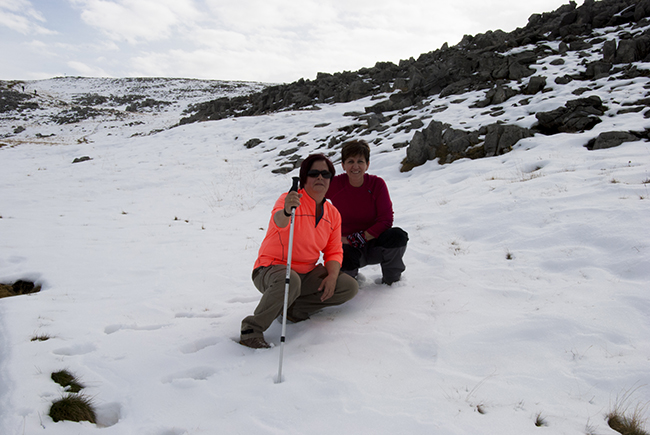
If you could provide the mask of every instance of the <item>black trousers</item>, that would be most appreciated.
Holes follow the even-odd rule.
[[[358,248],[345,244],[343,245],[344,255],[342,267],[342,271],[354,277],[358,275],[358,269],[367,265],[380,264],[381,266],[383,281],[389,284],[400,280],[401,275],[406,268],[402,259],[407,247],[408,235],[405,231],[398,227],[394,227],[385,231],[378,237],[367,242],[365,246]]]

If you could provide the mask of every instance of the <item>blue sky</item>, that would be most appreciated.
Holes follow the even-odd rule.
[[[0,0],[0,49],[4,58],[0,65],[0,80],[30,80],[62,76],[115,77],[174,77],[273,82],[291,82],[300,78],[315,79],[317,72],[338,72],[372,66],[379,61],[395,62],[440,48],[445,42],[454,46],[467,34],[475,34],[498,29],[508,32],[526,25],[530,14],[551,11],[568,2],[559,0],[528,0],[524,2],[509,0],[404,0],[396,1],[372,0],[173,0]]]

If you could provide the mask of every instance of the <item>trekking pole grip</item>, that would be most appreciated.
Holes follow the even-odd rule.
[[[297,191],[298,189],[299,181],[300,181],[299,177],[294,177],[292,178],[293,182],[292,187],[291,186],[290,192],[293,191]]]
[[[293,192],[291,191],[297,192],[298,188],[299,181],[300,181],[299,177],[293,177],[292,180],[292,186],[289,192]],[[296,209],[295,205],[294,207],[290,208],[292,209],[292,211]]]

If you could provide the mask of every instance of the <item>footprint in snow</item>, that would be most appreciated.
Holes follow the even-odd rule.
[[[80,344],[74,345],[67,347],[54,350],[53,353],[57,355],[68,356],[82,355],[90,353],[96,350],[96,347],[92,344],[86,343],[84,344]]]
[[[136,330],[138,331],[143,330],[148,331],[161,329],[170,325],[164,324],[151,325],[143,326],[134,325],[116,324],[112,324],[114,325],[109,325],[105,327],[104,332],[107,334],[112,334],[118,331],[123,330]]]
[[[433,362],[437,361],[438,352],[438,348],[437,343],[432,339],[422,338],[412,340],[409,344],[412,353],[416,356],[422,359]]]
[[[198,381],[207,380],[208,378],[216,373],[216,370],[210,367],[197,367],[186,370],[177,372],[164,377],[161,380],[161,382],[166,384],[171,383],[179,383],[183,384],[187,381]]]
[[[195,353],[208,347],[218,344],[222,340],[218,337],[207,337],[202,339],[191,342],[180,347],[180,351],[185,354]]]

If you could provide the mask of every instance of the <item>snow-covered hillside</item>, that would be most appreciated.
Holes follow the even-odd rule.
[[[9,145],[24,143],[58,144],[85,143],[94,134],[116,136],[123,138],[152,134],[171,127],[178,123],[184,112],[193,105],[212,99],[216,96],[233,97],[261,90],[266,84],[247,82],[228,82],[212,80],[148,78],[134,78],[112,79],[69,77],[59,77],[50,80],[1,82],[3,88],[15,91],[30,97],[26,102],[36,105],[37,109],[18,110],[3,113],[0,131],[0,144]]]
[[[292,173],[275,173],[292,156],[304,157],[312,152],[339,153],[332,139],[354,134],[352,118],[379,100],[370,98],[344,104],[171,127],[188,105],[203,99],[210,82],[160,80],[161,94],[131,89],[121,80],[71,79],[25,82],[26,90],[51,105],[39,112],[4,113],[0,128],[0,284],[29,279],[43,286],[39,293],[0,299],[0,433],[5,434],[325,434],[613,434],[604,417],[615,409],[631,411],[650,402],[650,154],[646,141],[627,142],[615,148],[590,151],[583,145],[603,131],[650,129],[650,121],[640,112],[619,113],[624,103],[645,97],[648,78],[594,80],[581,95],[598,95],[609,109],[601,123],[588,132],[524,138],[510,154],[443,165],[432,161],[402,174],[403,147],[414,134],[397,125],[360,136],[373,144],[369,171],[386,179],[395,206],[396,224],[410,233],[404,280],[390,287],[373,284],[380,271],[372,266],[361,271],[367,279],[352,302],[321,312],[306,322],[288,325],[283,370],[285,381],[276,385],[278,348],[254,351],[238,344],[240,320],[252,312],[260,297],[249,277],[276,198],[290,187]],[[530,126],[536,112],[561,107],[584,83],[554,84],[552,77],[581,70],[585,56],[597,56],[597,43],[592,53],[567,53],[561,66],[551,57],[533,67],[549,76],[548,89],[522,104],[518,97],[504,103],[500,114],[471,107],[485,92],[430,99],[423,106],[387,116],[443,121],[457,128],[475,129],[499,119]],[[102,115],[69,124],[49,122],[59,100],[68,102],[82,95],[124,96],[133,93],[173,104],[130,112],[105,100]],[[97,424],[51,421],[48,409],[65,391],[49,377],[63,368],[78,376],[97,408]],[[267,340],[278,345],[280,322],[266,331]],[[617,38],[622,29],[608,29],[604,38]],[[262,142],[251,149],[244,146],[253,137]],[[71,163],[83,155],[91,160]]]

